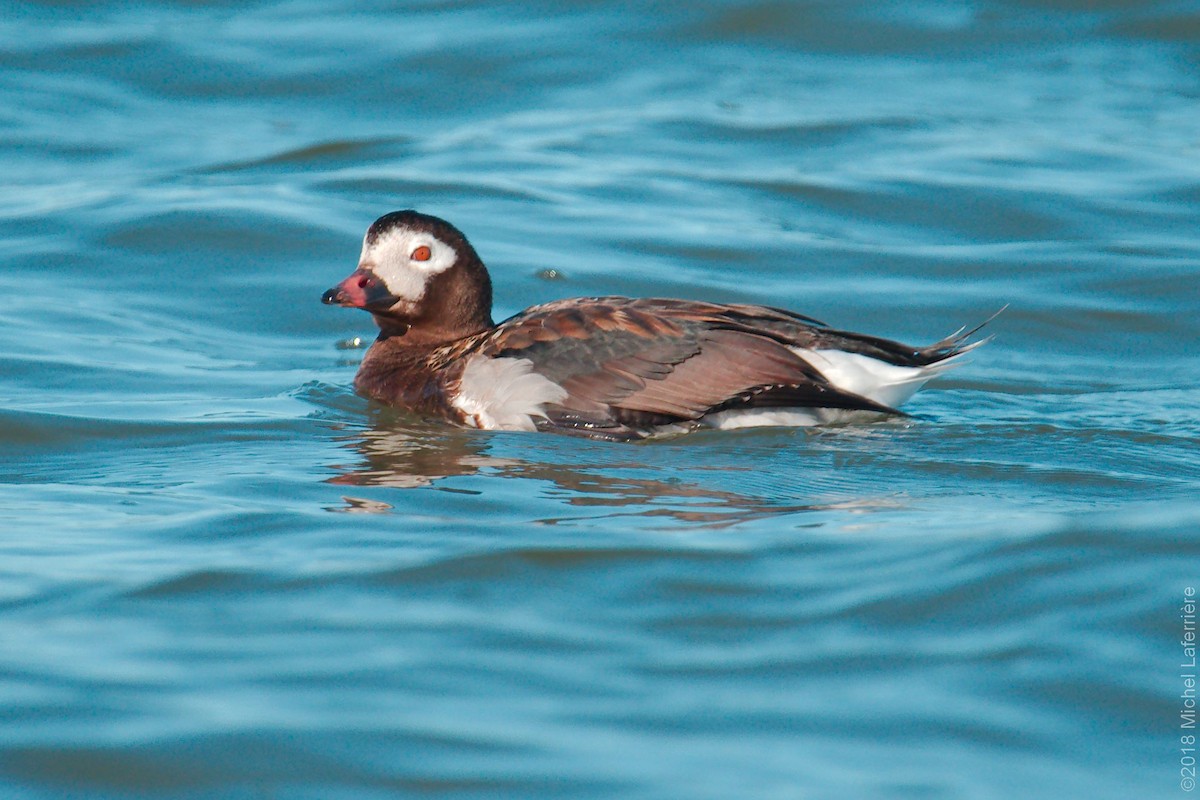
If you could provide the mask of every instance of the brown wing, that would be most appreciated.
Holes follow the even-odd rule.
[[[831,332],[814,320],[777,310],[750,306],[726,306],[677,300],[610,298],[561,301],[535,307],[501,324],[479,348],[487,356],[530,357],[537,371],[567,390],[568,398],[546,409],[550,426],[617,438],[636,438],[655,425],[693,421],[712,411],[741,407],[780,406],[860,409],[893,413],[893,409],[836,388],[787,346],[818,346]]]

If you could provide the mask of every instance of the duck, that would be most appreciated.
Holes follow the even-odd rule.
[[[897,408],[929,381],[961,363],[964,356],[988,340],[970,340],[987,322],[922,347],[831,327],[811,317],[769,306],[676,299],[603,296],[560,299],[531,307],[497,324],[492,319],[493,288],[489,272],[466,236],[448,221],[413,210],[399,210],[382,215],[367,228],[356,270],[322,296],[323,303],[368,311],[379,329],[354,378],[356,392],[379,403],[471,428],[505,431],[548,431],[611,441],[631,441],[707,428],[724,430],[760,426],[813,426],[906,416]]]

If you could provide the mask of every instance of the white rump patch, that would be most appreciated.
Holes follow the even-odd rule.
[[[864,397],[894,409],[906,401],[931,379],[956,366],[961,354],[926,367],[906,367],[893,365],[865,355],[835,350],[809,350],[801,348],[788,348],[815,368],[837,388]],[[767,426],[805,427],[828,424],[865,422],[879,419],[881,415],[876,412],[853,409],[802,408],[749,408],[728,410],[707,415],[700,422],[709,427],[723,430]]]
[[[398,227],[387,232],[368,245],[365,237],[359,264],[372,270],[386,285],[390,293],[411,303],[416,303],[422,299],[430,276],[446,271],[456,263],[458,255],[455,249],[427,232],[414,230],[407,227]],[[412,253],[421,246],[430,248],[430,258],[424,262],[411,259]]]
[[[545,417],[544,404],[562,401],[568,396],[565,389],[532,369],[532,363],[529,359],[507,358],[490,358],[474,354],[467,363],[462,377],[460,391],[451,404],[465,414],[467,423],[481,429],[535,431],[533,417]]]
[[[955,356],[926,367],[907,367],[894,365],[865,355],[837,350],[811,350],[800,348],[788,348],[819,371],[835,387],[867,398],[887,406],[895,408],[908,400],[929,380],[956,366],[959,356]]]

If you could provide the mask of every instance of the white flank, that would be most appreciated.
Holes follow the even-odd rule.
[[[798,427],[814,426],[826,421],[822,417],[822,409],[740,409],[719,412],[705,416],[700,420],[706,426],[722,430],[767,426]]]
[[[837,423],[865,422],[881,417],[878,413],[858,410],[806,408],[757,409],[751,408],[728,410],[704,416],[700,421],[705,426],[721,430],[730,430],[744,428],[769,426],[784,427],[807,427]]]
[[[835,350],[810,350],[799,348],[790,348],[794,353],[807,361],[837,388],[862,396],[895,409],[909,399],[927,382],[943,372],[957,366],[958,355],[926,367],[906,367],[893,365],[865,355]]]
[[[407,227],[400,227],[389,231],[368,246],[365,237],[359,266],[370,268],[386,285],[391,294],[410,302],[415,303],[423,298],[429,277],[449,269],[457,260],[457,251],[427,232],[414,230]],[[412,253],[422,246],[430,248],[430,258],[424,262],[411,259]]]
[[[466,364],[461,381],[460,392],[452,401],[453,406],[463,412],[468,423],[482,429],[535,431],[533,416],[545,417],[544,404],[564,400],[568,393],[560,386],[532,369],[532,363],[529,359],[506,358],[490,358],[475,354]]]

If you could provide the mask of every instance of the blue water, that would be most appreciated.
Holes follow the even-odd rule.
[[[1182,742],[1184,592],[1200,580],[1200,12],[1193,2],[617,3],[9,3],[0,17],[0,712],[0,798],[47,798],[1186,798]],[[455,429],[370,405],[349,388],[372,323],[366,314],[321,306],[320,294],[354,267],[363,230],[380,213],[407,206],[448,218],[466,232],[494,272],[498,319],[553,297],[617,293],[779,304],[844,327],[924,344],[1009,305],[972,361],[915,397],[908,420],[817,430],[710,432],[636,446]]]

